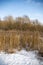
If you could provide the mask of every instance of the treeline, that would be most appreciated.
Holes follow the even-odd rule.
[[[0,18],[0,30],[6,30],[4,31],[9,30],[18,30],[22,31],[20,30],[24,31],[28,31],[26,30],[33,31],[39,31],[43,32],[43,25],[40,24],[38,20],[29,20],[31,19],[27,16],[22,17],[18,17],[15,19],[14,20],[12,16],[7,16],[9,17],[5,17],[2,21]]]

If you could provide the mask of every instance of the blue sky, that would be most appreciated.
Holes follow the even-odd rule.
[[[30,19],[38,19],[42,24],[43,22],[43,0],[0,0],[0,18],[4,18],[3,17],[11,15],[11,16],[15,17],[22,16],[26,15],[30,17]]]

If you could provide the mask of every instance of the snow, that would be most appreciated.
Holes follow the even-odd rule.
[[[0,54],[0,65],[43,65],[43,63],[41,64],[39,60],[37,58],[37,52],[33,51],[30,51],[28,52],[24,50],[20,50],[22,51],[17,51],[16,53],[10,54],[6,54],[2,52]]]

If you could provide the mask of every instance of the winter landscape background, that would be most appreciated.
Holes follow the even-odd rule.
[[[43,65],[43,0],[0,0],[0,65]]]

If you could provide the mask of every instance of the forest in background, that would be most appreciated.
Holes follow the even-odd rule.
[[[28,16],[20,17],[16,17],[15,19],[11,16],[6,16],[6,18],[5,16],[3,20],[0,19],[0,30],[6,30],[4,31],[9,30],[18,30],[22,31],[20,30],[24,31],[28,31],[28,30],[32,31],[36,31],[43,32],[43,25],[39,23],[40,22],[36,19],[37,20],[31,20]]]
[[[20,50],[21,48],[25,48],[27,50],[31,50],[29,49],[33,50],[31,49],[35,50],[38,50],[43,52],[43,25],[41,24],[40,24],[38,20],[32,20],[27,16],[22,17],[18,17],[14,19],[12,16],[7,16],[9,17],[6,16],[2,21],[0,18],[0,50],[3,50],[11,52],[14,48],[15,50],[15,48]]]

